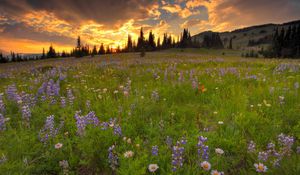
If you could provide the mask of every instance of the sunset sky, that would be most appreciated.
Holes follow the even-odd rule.
[[[175,36],[179,36],[183,28],[189,28],[192,35],[206,30],[221,31],[225,31],[248,26],[267,23],[280,23],[300,19],[300,0],[164,0],[160,1],[154,0],[0,0],[0,50],[6,52],[15,51],[19,53],[41,53],[43,48],[48,49],[49,45],[53,44],[58,51],[64,50],[68,51],[75,46],[77,36],[80,35],[84,43],[98,46],[102,43],[115,47],[119,45],[123,47],[127,39],[127,35],[131,34],[135,40],[139,34],[140,27],[144,27],[146,34],[151,29],[157,36],[167,32]]]

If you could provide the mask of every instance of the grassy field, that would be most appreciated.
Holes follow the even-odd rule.
[[[241,58],[238,51],[221,50],[217,51],[188,49],[183,51],[173,50],[146,54],[145,58],[140,58],[138,53],[119,54],[84,58],[69,58],[6,64],[0,65],[0,174],[117,174],[124,175],[147,174],[185,174],[189,175],[210,174],[243,174],[248,175],[262,173],[268,174],[289,175],[300,174],[300,100],[299,96],[300,60],[261,59]]]

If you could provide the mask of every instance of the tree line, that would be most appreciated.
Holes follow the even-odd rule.
[[[212,48],[218,48],[223,47],[219,34],[215,33],[204,37],[203,43],[200,43],[196,40],[192,40],[192,38],[189,29],[184,29],[180,36],[177,39],[173,36],[167,33],[163,33],[162,41],[160,37],[156,38],[155,34],[151,30],[146,39],[143,29],[141,27],[139,36],[136,42],[133,40],[131,35],[128,35],[126,47],[122,48],[119,46],[115,49],[114,49],[108,45],[105,47],[103,43],[99,46],[98,50],[96,45],[91,48],[87,45],[82,44],[80,36],[78,36],[77,41],[76,47],[69,52],[64,51],[61,53],[56,52],[54,47],[51,45],[46,53],[44,48],[41,55],[33,56],[26,56],[12,52],[11,52],[10,56],[5,56],[0,52],[0,63],[13,62],[18,62],[32,60],[37,60],[50,58],[71,57],[79,57],[100,55],[117,53],[126,52],[148,52],[161,50],[173,48],[198,48],[203,47]]]
[[[286,30],[283,26],[280,31],[277,27],[274,31],[271,47],[264,51],[265,50],[260,51],[265,57],[272,58],[299,58],[300,56],[300,25],[296,26],[297,25],[291,25]]]

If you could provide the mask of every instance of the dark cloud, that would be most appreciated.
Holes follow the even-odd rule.
[[[268,23],[272,22],[276,23],[285,22],[289,20],[294,20],[300,18],[300,0],[225,0],[218,4],[215,10],[216,13],[219,14],[219,18],[223,21],[227,21],[235,23],[240,23],[243,21],[245,25],[251,25],[254,23]],[[226,12],[226,8],[232,11],[232,13],[228,13],[224,15],[225,14],[221,12]],[[242,19],[244,16],[245,20],[237,21]]]
[[[120,22],[123,22],[129,19],[139,19],[148,17],[148,9],[152,7],[158,1],[154,0],[83,0],[85,1],[79,0],[0,0],[0,11],[12,15],[20,15],[26,12],[34,11],[43,10],[54,13],[58,18],[63,19],[69,22],[77,23],[82,22],[88,20],[93,20],[99,23],[106,24],[116,24]]]
[[[41,42],[54,43],[62,44],[63,45],[67,45],[71,43],[75,43],[74,39],[72,38],[47,32],[41,32],[37,31],[33,28],[25,25],[22,23],[15,23],[13,24],[2,24],[1,23],[0,28],[2,28],[1,35],[2,38],[16,38],[20,39],[37,40]]]

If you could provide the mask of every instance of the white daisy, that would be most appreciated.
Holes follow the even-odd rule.
[[[151,172],[154,172],[160,167],[156,164],[151,164],[148,166],[148,170]]]
[[[257,172],[266,172],[268,168],[263,164],[261,163],[257,163],[259,164],[254,164],[255,167]]]
[[[211,164],[209,162],[205,161],[200,164],[202,168],[206,171],[209,171],[211,168]]]

